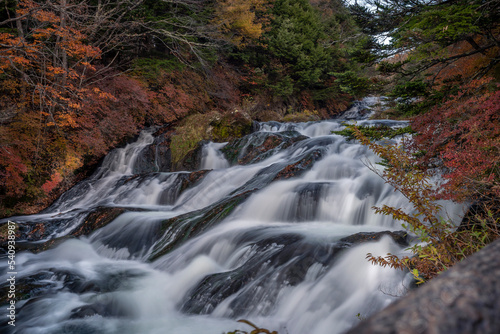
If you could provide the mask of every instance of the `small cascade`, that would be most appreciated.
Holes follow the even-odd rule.
[[[220,149],[226,145],[226,143],[217,143],[211,142],[203,146],[202,156],[201,169],[220,169],[229,167],[229,163],[220,151]]]
[[[343,119],[350,120],[356,119],[357,120],[364,118],[368,118],[372,115],[378,110],[384,109],[386,102],[386,97],[371,96],[363,99],[359,101],[355,101],[351,107],[340,115],[339,117]]]
[[[133,175],[134,166],[140,153],[144,148],[153,143],[154,139],[152,134],[152,130],[141,131],[139,138],[134,142],[127,145],[123,148],[115,149],[106,156],[98,170],[87,180],[78,184],[60,197],[47,211],[57,211],[62,212],[77,208],[88,208],[112,202],[116,188],[126,181],[125,175]]]
[[[342,333],[359,322],[359,315],[366,317],[386,306],[405,292],[411,277],[401,271],[374,266],[366,261],[366,255],[404,254],[408,244],[400,231],[401,225],[386,216],[374,214],[372,207],[384,204],[411,210],[409,202],[365,166],[365,161],[378,162],[378,158],[365,147],[332,133],[343,128],[345,119],[303,123],[261,123],[257,132],[228,143],[208,143],[203,146],[201,171],[153,172],[148,168],[136,168],[137,159],[145,160],[144,150],[149,149],[155,140],[151,131],[142,132],[137,141],[109,154],[96,173],[67,192],[42,214],[9,218],[18,223],[20,234],[26,239],[17,241],[26,251],[16,253],[17,286],[21,289],[17,303],[16,328],[9,328],[4,318],[0,324],[0,331],[16,333],[101,333],[109,334],[218,333],[250,329],[235,320],[246,319],[265,328],[291,334],[321,334]],[[367,125],[383,123],[393,127],[404,126],[405,122],[360,120]],[[0,281],[6,282],[7,261],[0,261]],[[460,208],[443,203],[447,211],[456,213]]]
[[[138,140],[129,144],[123,148],[121,148],[114,150],[107,156],[105,158],[95,178],[103,178],[103,177],[111,174],[126,175],[133,174],[134,167],[139,154],[146,146],[151,144],[154,142],[154,138],[152,134],[152,130],[141,131]]]

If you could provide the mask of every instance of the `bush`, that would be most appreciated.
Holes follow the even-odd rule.
[[[381,171],[370,165],[371,169],[404,195],[414,207],[415,212],[410,214],[406,213],[402,209],[386,206],[374,208],[377,213],[391,216],[396,220],[404,221],[403,226],[418,237],[419,242],[408,249],[414,254],[411,258],[407,256],[399,257],[393,254],[389,254],[385,257],[377,257],[368,253],[367,257],[371,262],[381,265],[401,269],[409,269],[419,284],[434,277],[468,256],[479,250],[494,240],[500,237],[500,219],[493,211],[494,207],[487,207],[482,214],[475,214],[476,224],[467,228],[458,229],[451,221],[446,220],[440,216],[441,207],[436,203],[437,198],[435,189],[430,180],[430,175],[418,168],[414,157],[406,152],[400,147],[393,145],[381,145],[373,142],[355,126],[349,126],[350,130],[354,133],[355,138],[371,148],[375,153],[386,161],[387,168]]]

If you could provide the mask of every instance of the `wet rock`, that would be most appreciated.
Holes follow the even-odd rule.
[[[285,149],[295,143],[308,138],[295,131],[288,131],[278,133],[264,132],[254,133],[245,137],[234,140],[229,143],[221,150],[224,154],[227,160],[232,164],[239,164],[244,165],[264,160],[279,150]]]
[[[49,291],[53,290],[57,286],[56,282],[51,280],[53,273],[48,271],[44,271],[27,277],[16,277],[15,285],[15,289],[16,301],[19,301],[27,299],[32,298],[45,294]],[[0,295],[0,305],[7,304],[9,301],[7,292],[9,289],[9,282],[3,282],[0,286],[0,290],[6,291]]]
[[[108,224],[116,218],[123,213],[128,210],[124,208],[114,207],[100,207],[95,210],[91,212],[79,227],[71,232],[71,235],[77,237],[83,235],[87,235],[96,230]]]
[[[321,159],[324,155],[325,151],[322,147],[318,149],[313,149],[307,150],[303,153],[295,157],[291,165],[284,161],[279,161],[266,167],[261,170],[249,181],[234,193],[239,193],[250,190],[256,190],[261,189],[275,180],[278,180],[290,178],[301,175],[311,169],[314,165],[313,161]]]
[[[210,171],[211,170],[199,170],[201,171],[197,171],[187,174],[185,174],[185,178],[183,175],[180,190],[181,193],[185,190],[192,187],[202,180]]]
[[[76,308],[72,310],[72,314],[70,317],[70,319],[82,318],[89,317],[94,315],[98,315],[105,316],[109,315],[107,309],[106,305],[100,304],[96,304],[92,305],[86,305]]]
[[[500,239],[466,259],[411,293],[395,302],[380,312],[374,315],[349,331],[348,334],[389,334],[444,333],[449,334],[482,333],[500,333],[500,279]]]
[[[248,198],[253,191],[247,191],[222,200],[214,204],[202,209],[172,218],[166,220],[162,222],[158,235],[162,235],[161,239],[157,242],[149,258],[152,261],[166,254],[187,240],[201,233],[226,218],[234,209],[238,205]]]
[[[126,305],[121,304],[114,302],[110,302],[106,303],[95,303],[81,306],[71,310],[72,314],[71,313],[70,319],[78,319],[87,317],[97,315],[104,317],[127,317],[131,315],[131,312],[127,309]]]
[[[182,160],[175,165],[172,170],[175,171],[196,171],[201,168],[202,154],[202,150],[204,145],[207,141],[200,141],[194,149],[188,152],[182,159]]]
[[[329,186],[329,183],[320,183],[315,182],[311,183],[301,184],[296,187],[293,192],[296,199],[291,207],[284,211],[282,216],[279,217],[279,220],[295,222],[311,221],[315,220],[319,203],[323,193],[323,189]]]
[[[60,219],[54,219],[49,222],[19,222],[15,221],[15,237],[16,243],[18,242],[22,243],[24,241],[35,241],[46,238],[56,231],[62,226],[66,226],[71,222],[67,219],[62,218]],[[0,249],[6,249],[7,245],[7,240],[8,222],[2,222],[0,225],[0,229],[2,232],[0,235]]]
[[[314,265],[322,268],[317,275],[323,275],[335,261],[341,252],[360,243],[380,239],[383,235],[388,235],[401,243],[406,236],[404,232],[393,232],[389,231],[373,233],[359,233],[342,239],[336,242],[326,242],[320,243],[316,240],[310,240],[298,234],[291,233],[265,237],[265,230],[248,232],[237,241],[238,245],[248,243],[250,249],[246,253],[251,254],[242,265],[233,270],[206,276],[202,281],[185,296],[179,307],[184,312],[192,314],[210,314],[223,302],[232,296],[238,296],[225,305],[230,310],[228,316],[241,316],[245,314],[252,314],[264,316],[270,313],[281,289],[287,286],[295,286],[303,282],[310,269]],[[270,306],[257,309],[257,305],[268,305]]]
[[[89,213],[83,212],[79,214],[79,217],[86,216],[77,227],[71,230],[66,236],[51,238],[55,234],[68,228],[69,224],[81,218],[56,219],[43,222],[24,222],[16,223],[18,229],[16,232],[16,247],[17,251],[28,250],[35,253],[46,250],[57,245],[71,237],[77,237],[90,234],[95,230],[107,225],[125,211],[132,211],[129,209],[114,207],[98,207]],[[7,249],[7,241],[3,240],[0,244],[0,250],[6,254]]]
[[[172,163],[172,153],[170,148],[171,142],[171,137],[174,133],[174,131],[170,129],[163,132],[159,132],[155,138],[153,143],[145,147],[140,153],[135,162],[133,169],[133,174],[141,174],[157,172],[186,171],[195,171],[200,169],[202,156],[202,148],[205,141],[202,141],[197,144],[196,148],[190,151],[183,157],[181,161],[175,164]]]
[[[85,282],[85,278],[77,274],[63,270],[59,270],[52,268],[33,275],[22,277],[16,277],[16,300],[18,301],[35,298],[39,296],[56,293],[64,289],[74,292],[78,292],[99,291],[99,290],[92,281]],[[0,304],[8,303],[7,294],[0,296]],[[3,283],[0,287],[3,289],[8,289],[8,284]]]
[[[48,296],[63,291],[79,294],[88,293],[106,293],[115,291],[126,286],[131,279],[143,276],[142,272],[131,270],[120,271],[112,274],[103,275],[93,279],[90,279],[78,273],[63,269],[51,268],[42,271],[36,274],[22,277],[17,275],[16,280],[16,301],[29,300],[37,301],[39,296]],[[6,294],[0,295],[0,305],[5,304],[9,301]],[[9,286],[9,282],[1,283],[0,289],[7,291]]]
[[[363,242],[376,241],[380,240],[384,236],[389,236],[399,245],[405,247],[409,246],[409,243],[411,238],[406,231],[383,231],[381,232],[363,232],[357,233],[347,237],[341,239],[340,241],[350,244],[358,244]]]
[[[323,158],[324,154],[325,153],[323,149],[315,149],[298,161],[287,166],[278,173],[276,175],[273,180],[273,181],[277,180],[286,179],[299,176],[303,174],[304,172],[308,170],[313,166],[315,162]]]
[[[187,173],[181,173],[177,174],[175,181],[171,186],[164,190],[160,196],[159,204],[164,205],[173,205],[184,191],[193,187],[203,180],[203,179],[211,170],[200,170],[195,172]]]
[[[236,242],[240,244],[249,243],[248,253],[252,255],[239,267],[230,271],[206,276],[202,281],[185,296],[179,307],[184,312],[192,314],[210,314],[219,305],[230,296],[238,295],[227,305],[232,313],[228,316],[239,316],[254,312],[263,316],[271,312],[271,308],[255,309],[256,305],[274,305],[280,289],[286,286],[294,286],[303,282],[311,266],[319,265],[323,268],[322,273],[326,272],[328,267],[332,265],[340,253],[346,249],[364,242],[379,240],[382,236],[387,235],[393,238],[395,242],[403,246],[408,246],[406,232],[402,231],[362,232],[343,238],[336,242],[326,242],[320,243],[306,239],[301,235],[291,233],[265,237],[265,230],[247,232]]]
[[[155,138],[153,143],[145,147],[139,154],[133,167],[133,173],[138,174],[157,172],[170,172],[172,169],[170,143],[171,141],[169,133],[165,134],[162,134]]]

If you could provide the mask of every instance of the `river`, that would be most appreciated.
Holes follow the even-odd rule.
[[[405,293],[411,282],[409,275],[399,271],[372,265],[365,258],[367,253],[378,255],[405,253],[405,247],[387,235],[370,242],[358,242],[352,235],[402,230],[401,226],[389,217],[375,214],[372,207],[385,204],[412,210],[405,198],[366,167],[365,161],[378,162],[377,158],[367,148],[330,132],[343,128],[344,119],[307,123],[260,123],[259,130],[242,139],[229,150],[226,144],[207,143],[203,148],[200,172],[137,172],[142,151],[154,144],[153,130],[144,130],[136,141],[109,154],[95,173],[62,196],[48,209],[37,215],[9,218],[24,227],[37,223],[44,228],[37,240],[18,240],[19,249],[16,255],[16,327],[9,326],[5,321],[0,329],[14,333],[102,333],[136,334],[195,333],[218,334],[238,329],[250,331],[251,327],[235,320],[245,319],[281,334],[326,334],[341,333]],[[103,218],[112,211],[113,219],[92,231],[78,233],[76,238],[66,238],[81,229],[90,214],[98,212]],[[364,119],[357,123],[402,126],[404,122]],[[1,282],[7,281],[7,260],[4,255],[0,264]],[[55,243],[37,251],[21,251],[50,241]],[[272,148],[262,149],[271,142]]]

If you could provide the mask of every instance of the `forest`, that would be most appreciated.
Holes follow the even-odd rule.
[[[484,229],[491,240],[500,215],[500,2],[492,0],[372,0],[365,1],[320,0],[4,0],[0,13],[0,216],[38,212],[79,181],[91,173],[107,152],[128,142],[147,126],[172,126],[177,132],[170,143],[174,162],[180,162],[199,140],[223,141],[239,136],[252,121],[312,121],[332,118],[347,109],[353,101],[368,95],[383,95],[392,99],[392,107],[378,117],[409,120],[413,136],[404,143],[404,149],[388,149],[372,143],[368,132],[351,128],[357,138],[369,145],[387,161],[388,171],[382,176],[404,194],[431,223],[430,240],[451,238],[450,244],[469,243],[472,236],[451,237],[435,218],[434,199],[445,199],[473,204],[477,215],[470,221]],[[424,228],[396,208],[380,208],[381,212],[407,222],[417,230]],[[373,258],[382,265],[408,266],[407,259]],[[432,276],[440,271],[428,263],[416,263],[418,270]],[[438,173],[445,179],[438,189],[429,186],[425,180]],[[439,255],[437,261],[446,267],[449,263]]]

